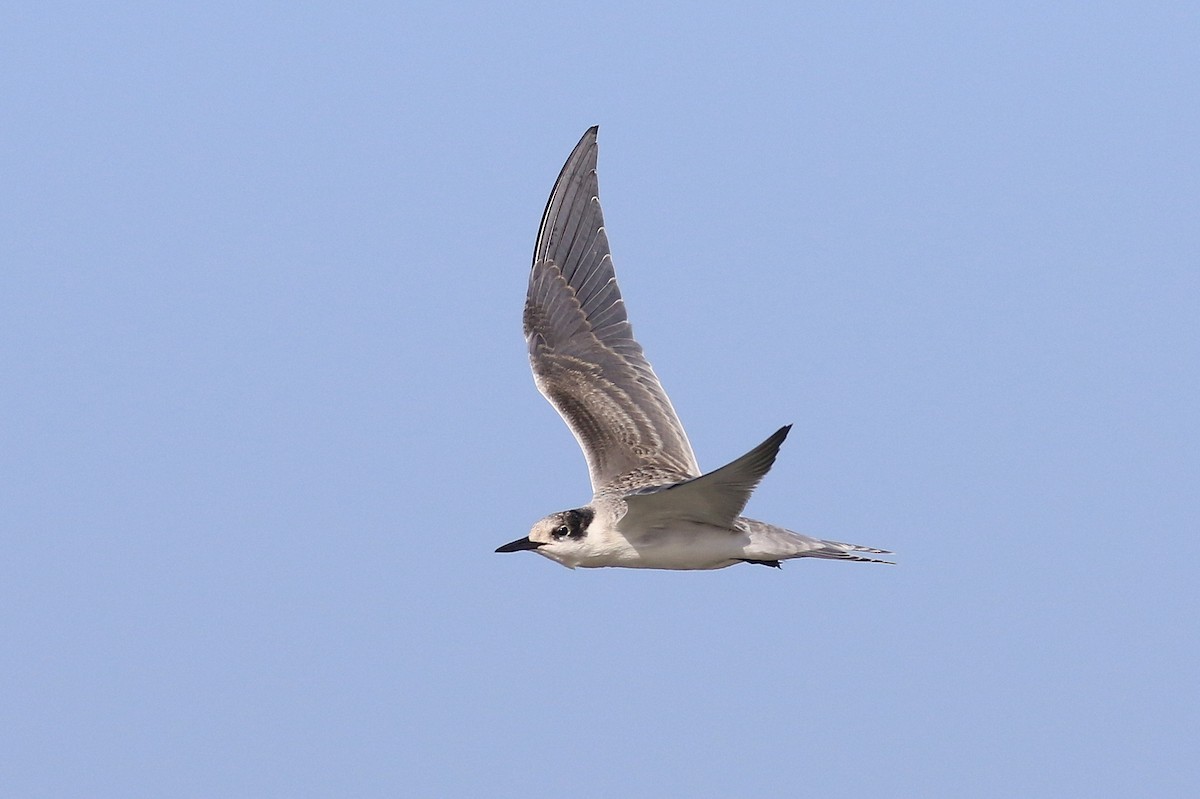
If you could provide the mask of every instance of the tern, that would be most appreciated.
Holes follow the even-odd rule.
[[[538,232],[522,322],[536,385],[572,431],[586,458],[594,495],[587,505],[551,514],[538,521],[527,536],[499,547],[496,552],[533,551],[569,568],[620,567],[677,570],[712,570],[745,562],[779,568],[783,560],[805,557],[888,563],[859,553],[890,554],[887,550],[814,538],[740,515],[751,495],[773,463],[791,425],[784,426],[746,454],[713,472],[702,474],[680,420],[632,332],[616,278],[598,196],[596,126],[586,132],[565,163],[549,197]]]

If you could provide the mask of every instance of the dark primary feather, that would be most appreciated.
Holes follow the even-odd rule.
[[[617,491],[650,483],[677,482],[700,474],[690,444],[667,396],[634,337],[615,276],[598,196],[596,127],[586,132],[565,164],[548,201],[537,238],[524,315],[524,328],[536,384],[564,419],[586,453],[594,491]]]

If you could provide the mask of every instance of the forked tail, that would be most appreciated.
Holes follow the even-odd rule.
[[[809,550],[800,553],[792,557],[811,557],[827,559],[834,559],[895,565],[892,561],[868,557],[854,553],[893,554],[889,551],[853,544],[825,540],[816,539],[812,540],[817,546]]]
[[[747,549],[747,555],[755,560],[772,561],[804,557],[889,564],[894,565],[892,561],[874,558],[858,553],[879,554],[892,554],[890,551],[854,544],[814,538],[756,520],[741,517],[736,524],[750,536],[750,545]]]

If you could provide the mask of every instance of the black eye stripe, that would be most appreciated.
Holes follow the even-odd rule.
[[[567,511],[564,515],[567,525],[574,531],[584,531],[590,524],[595,514],[589,509],[580,509]]]
[[[585,508],[562,512],[559,516],[560,524],[553,529],[552,536],[555,540],[561,540],[568,537],[574,539],[582,538],[586,535],[588,527],[594,517],[594,513],[589,509]]]

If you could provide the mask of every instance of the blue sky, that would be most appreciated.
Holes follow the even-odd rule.
[[[563,796],[1190,796],[1200,791],[1197,592],[1200,462],[1200,96],[1199,16],[1182,4],[609,4],[165,4],[43,4],[5,10],[0,30],[0,636],[0,785],[20,797]],[[600,184],[616,265],[635,329],[708,469],[735,458],[785,422],[796,426],[748,512],[806,533],[896,550],[897,567],[802,561],[705,573],[567,570],[536,556],[493,554],[544,514],[586,502],[591,490],[574,439],[532,386],[519,324],[529,259],[544,200],[569,149],[592,123],[600,127]]]

